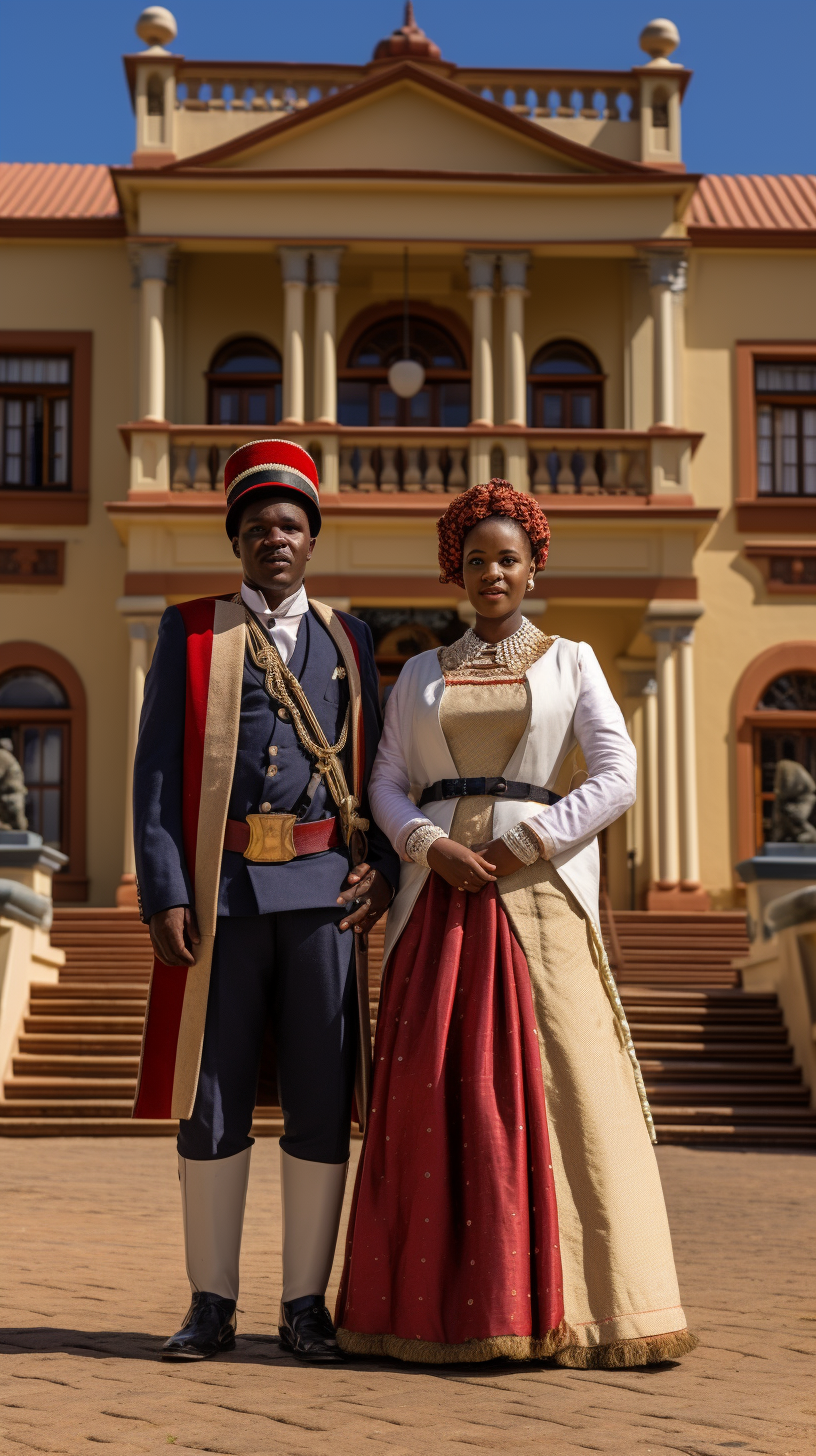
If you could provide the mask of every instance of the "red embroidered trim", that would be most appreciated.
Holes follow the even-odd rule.
[[[487,684],[491,686],[502,685],[520,684],[525,682],[525,677],[501,678],[492,678],[485,675],[484,677],[466,678],[444,677],[445,686],[470,685],[483,685]]]

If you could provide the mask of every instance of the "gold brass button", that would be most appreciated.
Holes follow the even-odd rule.
[[[271,811],[271,804],[268,802],[263,802],[260,807],[262,812],[267,812]]]
[[[270,746],[268,752],[270,757],[275,757],[278,752],[277,746]]]
[[[271,766],[266,770],[267,776],[271,777],[277,774],[278,770],[276,766]]]
[[[277,711],[277,717],[283,721],[290,721],[290,716],[288,711],[285,707],[280,707]]]

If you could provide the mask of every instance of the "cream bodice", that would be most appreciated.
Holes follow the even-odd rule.
[[[438,718],[458,774],[465,777],[502,775],[529,724],[532,698],[525,670],[544,653],[553,642],[526,620],[509,654],[505,643],[492,647],[471,633],[438,654],[445,682]],[[456,841],[468,845],[486,842],[492,838],[494,797],[464,797],[458,801],[449,834]]]

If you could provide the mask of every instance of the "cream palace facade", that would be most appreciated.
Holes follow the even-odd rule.
[[[26,770],[31,825],[70,856],[54,887],[58,899],[102,905],[133,900],[129,780],[143,685],[162,609],[193,596],[235,590],[235,564],[223,529],[223,462],[239,442],[276,432],[307,446],[321,469],[324,522],[307,583],[311,592],[370,621],[386,686],[407,656],[463,630],[462,592],[438,584],[435,523],[454,491],[497,474],[540,496],[552,524],[552,551],[530,607],[549,632],[588,640],[596,650],[640,750],[639,804],[606,834],[608,888],[618,908],[727,908],[742,903],[733,866],[767,835],[774,763],[787,756],[816,769],[816,178],[691,176],[682,162],[681,113],[691,73],[671,60],[677,35],[668,21],[646,26],[642,62],[625,71],[462,69],[442,58],[409,13],[366,65],[193,62],[172,49],[176,23],[155,6],[138,23],[146,48],[124,59],[136,122],[131,166],[0,166],[0,738],[11,738]],[[425,369],[422,390],[403,401],[388,388],[388,366],[405,352],[406,297],[408,350]]]

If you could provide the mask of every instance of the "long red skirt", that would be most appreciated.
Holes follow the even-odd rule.
[[[383,986],[375,1047],[371,1112],[357,1177],[336,1317],[345,1349],[431,1362],[545,1355],[553,1349],[564,1313],[557,1217],[537,1031],[527,964],[493,884],[474,896],[453,889],[432,872],[390,959]]]

